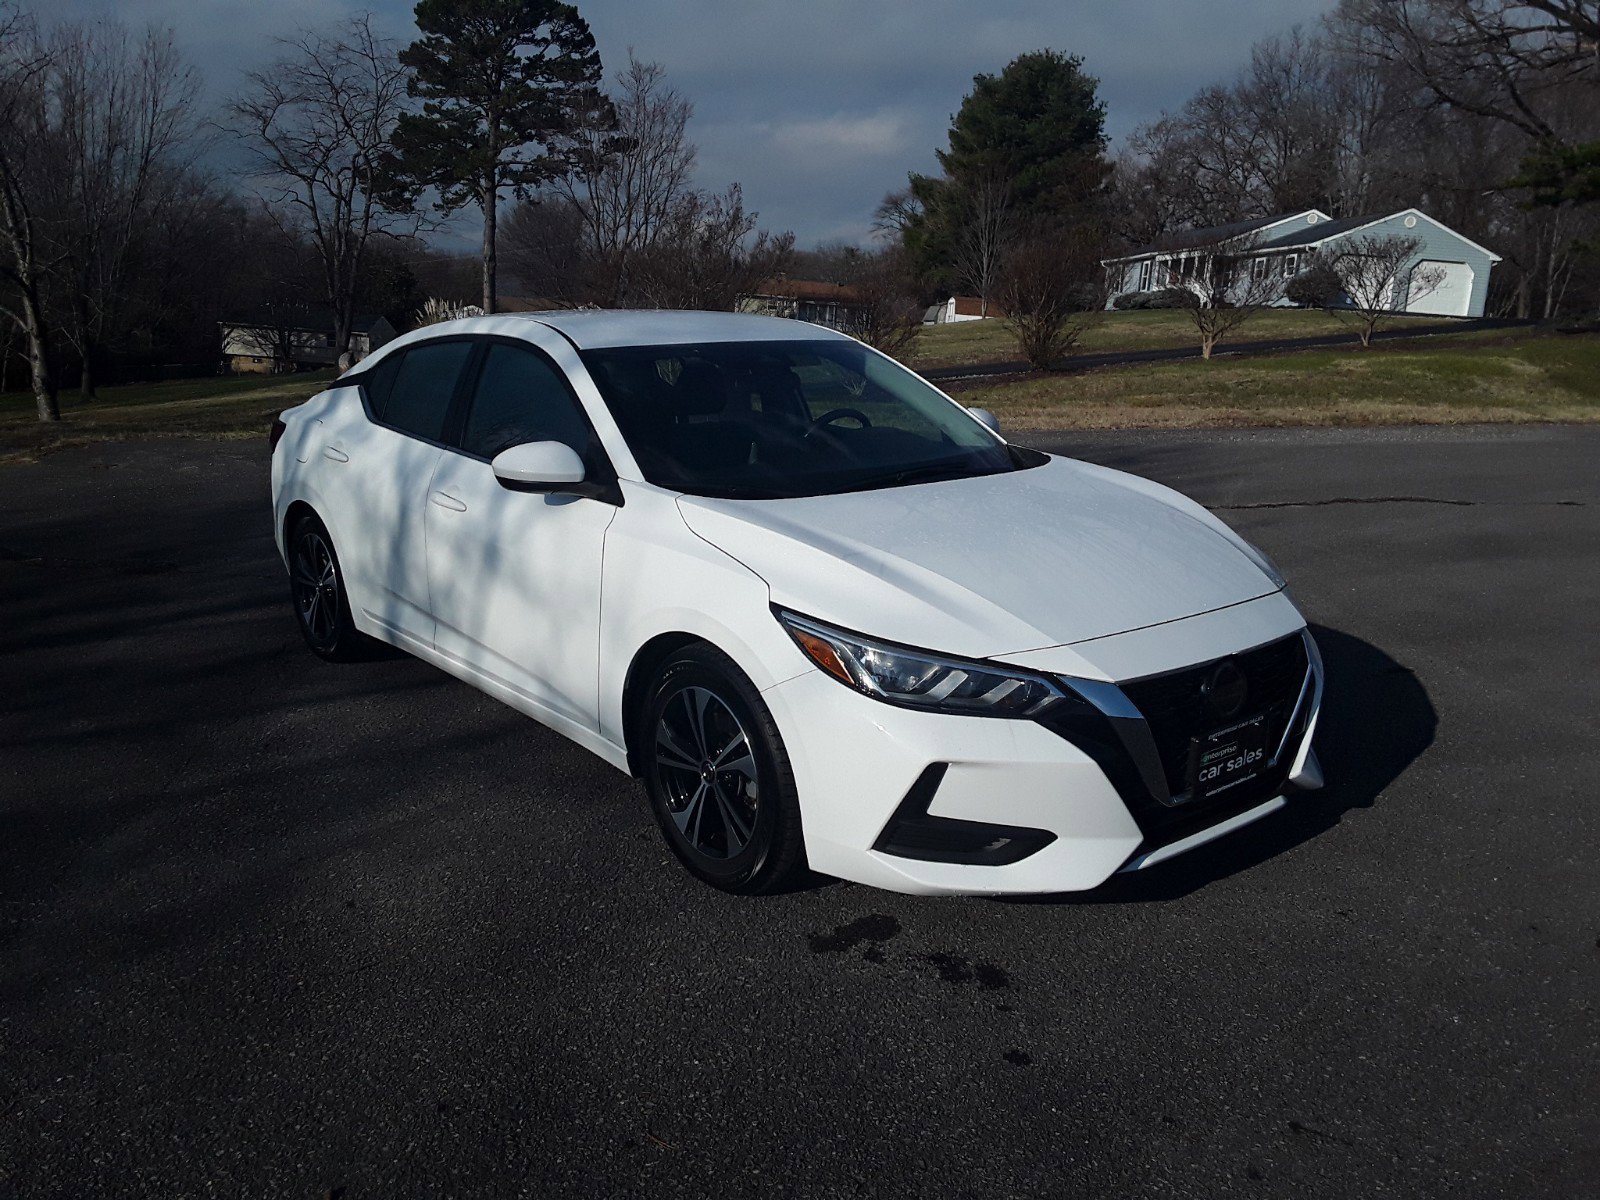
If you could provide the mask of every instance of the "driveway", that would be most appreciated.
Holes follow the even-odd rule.
[[[669,859],[632,782],[518,715],[409,658],[327,666],[299,647],[267,526],[265,443],[154,442],[77,450],[0,472],[0,1196],[788,1195],[1592,1197],[1600,1171],[1600,820],[1596,814],[1600,545],[1600,430],[1487,429],[1027,436],[1031,443],[1157,477],[1212,505],[1276,559],[1315,624],[1331,673],[1321,750],[1331,787],[1246,832],[1097,893],[1020,902],[902,897],[835,882],[767,899],[731,899],[693,884]]]

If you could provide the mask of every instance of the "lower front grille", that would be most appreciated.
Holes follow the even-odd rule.
[[[1309,666],[1305,641],[1299,633],[1243,653],[1121,685],[1121,690],[1142,715],[1160,764],[1161,793],[1155,794],[1153,773],[1140,771],[1134,756],[1141,738],[1130,738],[1123,727],[1134,719],[1045,715],[1040,722],[1094,758],[1127,804],[1144,837],[1143,852],[1168,844],[1282,794],[1292,763],[1293,752],[1304,732],[1307,713],[1298,706]],[[1233,663],[1244,677],[1245,694],[1239,714],[1268,713],[1267,745],[1273,752],[1285,741],[1290,748],[1260,776],[1207,801],[1187,800],[1190,741],[1228,723],[1209,709],[1201,687],[1224,661]]]
[[[1281,740],[1301,692],[1308,667],[1306,646],[1300,633],[1246,652],[1175,672],[1122,684],[1122,690],[1145,718],[1155,742],[1170,793],[1175,798],[1187,792],[1190,740],[1226,724],[1230,717],[1209,711],[1203,687],[1222,662],[1231,662],[1245,678],[1245,696],[1233,715],[1268,714],[1268,745],[1274,749]]]

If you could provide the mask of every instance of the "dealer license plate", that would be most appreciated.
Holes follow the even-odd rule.
[[[1265,771],[1268,760],[1266,742],[1268,713],[1261,713],[1214,732],[1191,740],[1189,764],[1190,796],[1192,801],[1203,801],[1219,796],[1257,777]]]

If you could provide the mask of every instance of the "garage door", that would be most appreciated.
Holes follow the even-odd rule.
[[[1413,282],[1408,295],[1407,312],[1418,314],[1468,316],[1474,278],[1473,270],[1466,263],[1426,260],[1418,264],[1417,275],[1424,272],[1439,276],[1438,285],[1429,292]]]

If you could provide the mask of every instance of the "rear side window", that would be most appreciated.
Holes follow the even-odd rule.
[[[393,383],[394,377],[404,357],[404,350],[387,356],[371,368],[363,372],[360,382],[370,408],[374,416],[381,420]]]
[[[379,422],[403,432],[432,441],[442,441],[448,409],[462,369],[473,349],[469,341],[423,342],[407,349],[381,400],[369,390]]]
[[[461,438],[462,450],[489,459],[511,446],[537,441],[559,441],[569,446],[589,462],[594,438],[588,422],[557,368],[536,352],[497,342],[489,346],[476,386]]]

